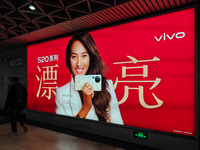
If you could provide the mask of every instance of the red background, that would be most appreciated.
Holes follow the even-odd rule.
[[[152,90],[149,89],[154,83],[118,83],[116,90],[115,90],[118,100],[121,100],[124,94],[124,86],[138,88],[138,86],[144,86],[144,100],[149,105],[155,105],[157,104],[152,94],[153,93],[163,102],[162,106],[154,109],[147,109],[142,106],[139,101],[138,90],[129,90],[129,95],[127,101],[119,106],[123,120],[125,125],[150,129],[187,135],[191,136],[195,136],[195,109],[194,86],[194,47],[195,43],[194,36],[194,8],[163,15],[134,22],[94,31],[90,33],[93,37],[96,43],[103,60],[109,68],[107,72],[107,78],[112,79],[114,83],[117,76],[120,81],[125,80],[144,80],[142,81],[154,80],[159,77],[162,81]],[[55,113],[55,97],[52,92],[52,97],[49,101],[46,97],[36,97],[39,85],[39,82],[35,75],[41,75],[36,67],[59,65],[58,69],[57,67],[58,75],[57,86],[59,87],[64,85],[71,80],[71,76],[66,66],[65,59],[65,53],[67,44],[71,37],[69,37],[28,46],[28,109],[41,111]],[[122,66],[131,67],[141,66],[143,65],[148,65],[148,77],[130,77],[122,78]],[[135,58],[139,60],[147,60],[151,59],[155,56],[161,60],[159,61],[134,63],[128,64],[112,64],[115,62],[119,62],[130,61],[127,55]],[[173,33],[184,32],[185,34],[185,38],[177,38],[175,37],[171,40],[168,39],[157,41],[154,37],[160,38],[161,35],[167,34],[171,37]],[[53,55],[58,54],[58,61],[43,63],[38,63],[38,57]],[[131,69],[127,70],[127,74],[142,74],[142,69],[133,70]]]

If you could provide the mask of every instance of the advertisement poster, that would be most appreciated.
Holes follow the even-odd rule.
[[[109,104],[112,110],[111,115],[116,120],[121,120],[116,117],[120,115],[122,122],[110,122],[112,123],[161,131],[190,136],[195,136],[195,105],[194,88],[195,66],[194,62],[195,42],[195,21],[194,10],[193,8],[146,19],[124,24],[89,32],[96,44],[96,46],[105,66],[104,74],[109,83],[109,87],[113,104]],[[57,113],[62,111],[65,113],[75,117],[80,110],[78,105],[82,106],[83,102],[73,102],[73,95],[66,90],[62,96],[62,100],[59,101],[60,109],[56,101],[56,90],[67,85],[72,80],[72,76],[66,64],[66,48],[72,36],[28,46],[27,55],[28,59],[28,109],[33,110],[51,113]],[[82,73],[81,67],[75,72]],[[94,64],[91,57],[90,66]],[[88,118],[94,120],[100,120],[96,115],[96,119]],[[88,57],[86,52],[86,56],[81,54],[81,57]],[[76,57],[70,57],[70,61]],[[71,102],[66,100],[71,98]],[[110,111],[105,109],[104,112]],[[93,107],[94,117],[95,112]]]

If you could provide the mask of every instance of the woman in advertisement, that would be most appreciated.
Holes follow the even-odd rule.
[[[83,33],[85,34],[80,34],[72,37],[68,44],[66,51],[66,63],[69,70],[72,75],[71,81],[65,85],[61,87],[56,90],[56,113],[58,114],[83,118],[102,121],[105,122],[109,122],[119,124],[123,124],[123,121],[120,112],[116,95],[113,88],[113,83],[111,80],[107,80],[104,75],[105,67],[96,45],[92,37],[89,33]],[[81,91],[75,90],[75,76],[80,75],[95,75],[99,74],[103,77],[101,78],[102,82],[102,86],[101,91],[95,91],[92,85],[87,82]]]

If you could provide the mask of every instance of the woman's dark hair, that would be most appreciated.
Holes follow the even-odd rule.
[[[78,40],[79,41],[82,43],[88,52],[90,57],[90,65],[88,70],[86,74],[101,74],[102,78],[102,90],[98,92],[96,90],[92,101],[92,102],[94,106],[96,114],[98,117],[99,121],[109,121],[110,117],[108,110],[110,109],[110,105],[111,96],[107,89],[108,88],[108,84],[105,75],[104,77],[105,66],[100,55],[96,45],[93,38],[92,37],[89,33],[83,33],[85,34],[81,34],[73,36],[71,40],[69,42],[66,51],[66,61],[67,67],[68,67],[70,72],[72,73],[71,67],[70,63],[71,49],[73,43]],[[80,95],[83,102],[82,94],[80,91],[81,94]]]

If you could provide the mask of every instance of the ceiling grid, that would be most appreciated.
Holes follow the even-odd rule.
[[[86,30],[104,25],[110,24],[123,21],[132,19],[134,20],[150,15],[164,12],[179,8],[187,7],[192,5],[199,4],[199,0],[0,0],[0,50],[2,50],[14,47],[20,45],[38,41],[47,38],[52,38],[58,36],[70,34]],[[29,7],[32,4],[36,9],[34,10],[30,10]],[[20,42],[17,44],[15,43]]]

